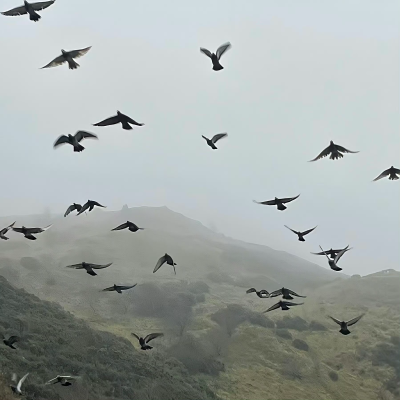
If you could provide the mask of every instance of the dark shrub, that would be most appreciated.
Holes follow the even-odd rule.
[[[304,331],[308,329],[308,325],[306,321],[300,317],[296,316],[295,317],[285,316],[283,319],[276,322],[277,328],[294,329],[292,330]]]
[[[339,377],[337,373],[333,371],[330,371],[328,375],[332,381],[336,382],[337,380],[338,382]]]
[[[287,378],[291,380],[295,380],[296,379],[301,380],[302,378],[302,374],[301,367],[299,362],[295,360],[287,360],[283,365],[281,369],[281,374]]]
[[[299,339],[295,339],[292,343],[294,347],[300,350],[307,351],[309,350],[309,347],[307,343],[303,340]]]
[[[292,334],[286,329],[276,329],[275,334],[276,332],[276,335],[282,338],[290,340],[292,339]]]
[[[270,319],[264,315],[260,313],[250,311],[249,310],[247,319],[249,323],[263,327],[267,328],[271,328],[271,329],[275,327],[275,323]]]
[[[326,331],[327,329],[324,325],[314,320],[310,322],[309,326],[309,330],[314,331]]]

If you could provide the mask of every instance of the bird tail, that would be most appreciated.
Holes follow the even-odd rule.
[[[78,145],[74,145],[74,152],[80,152],[84,150],[85,148],[80,144],[76,144]]]
[[[125,130],[131,130],[133,129],[129,124],[128,122],[124,121],[122,123],[122,128]]]
[[[80,66],[75,60],[71,59],[69,60],[68,61],[69,69],[74,70],[72,69],[76,69]]]
[[[390,180],[397,180],[400,178],[395,174],[390,174],[389,179]]]
[[[218,62],[215,62],[213,65],[213,70],[215,71],[219,71],[225,68]]]
[[[330,159],[334,160],[336,159],[343,158],[343,156],[340,152],[336,151],[332,151],[331,156],[330,154]]]
[[[282,211],[286,209],[287,208],[284,204],[280,203],[278,203],[277,206],[278,210],[281,210]]]
[[[37,22],[38,21],[41,19],[41,16],[34,11],[33,10],[30,14],[30,20],[33,21]]]
[[[282,307],[282,310],[289,310],[289,307],[285,305],[282,305],[281,309]]]
[[[340,331],[338,331],[344,335],[346,335],[350,334],[350,331],[348,329],[340,329]]]

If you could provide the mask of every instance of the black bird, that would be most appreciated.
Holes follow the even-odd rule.
[[[89,200],[83,205],[83,206],[77,214],[78,215],[79,215],[88,210],[88,212],[92,211],[95,206],[102,207],[102,208],[106,208],[106,206],[104,206],[95,201]]]
[[[121,295],[123,290],[127,290],[135,287],[137,284],[132,285],[128,286],[117,285],[115,284],[112,286],[104,289],[101,291],[115,291]]]
[[[397,180],[399,179],[400,169],[394,168],[392,165],[390,168],[384,171],[376,178],[372,181],[376,181],[381,179],[389,175],[389,180]]]
[[[159,270],[160,267],[165,263],[166,263],[169,265],[173,266],[174,272],[176,276],[176,272],[175,265],[177,265],[173,260],[171,256],[166,253],[165,254],[165,255],[160,258],[157,263],[153,271],[153,273],[154,273]]]
[[[246,293],[256,293],[256,295],[260,298],[269,298],[269,292],[266,290],[262,290],[258,291],[254,288],[249,288],[251,289],[246,290]]]
[[[129,221],[126,221],[128,222],[122,224],[115,228],[110,231],[114,231],[121,230],[128,228],[131,232],[136,232],[139,230],[144,230],[144,228],[140,228],[135,224]]]
[[[73,381],[77,380],[80,377],[68,375],[57,375],[56,377],[52,379],[45,383],[45,385],[61,383],[62,386],[71,386]]]
[[[18,16],[22,15],[29,14],[30,20],[36,22],[41,19],[41,16],[35,12],[40,11],[47,8],[53,4],[54,4],[55,0],[52,0],[44,2],[29,3],[25,0],[24,1],[24,5],[15,8],[5,12],[0,13],[6,16]]]
[[[212,70],[216,71],[220,71],[224,68],[220,63],[219,61],[221,57],[225,52],[231,48],[231,46],[230,42],[227,42],[219,47],[216,52],[216,54],[212,53],[208,50],[204,48],[200,48],[200,51],[211,59],[213,66]]]
[[[10,239],[9,238],[5,236],[9,230],[13,227],[16,221],[13,222],[13,223],[6,227],[1,230],[0,231],[0,239],[6,240]]]
[[[325,254],[328,260],[328,263],[331,269],[335,271],[340,271],[343,269],[337,266],[337,262],[338,262],[345,252],[351,250],[348,245],[347,247],[343,249],[336,255],[334,259],[329,259],[328,255],[325,253],[321,246],[319,246],[321,249]]]
[[[291,309],[287,306],[295,306],[305,304],[303,303],[295,303],[284,301],[279,301],[279,302],[272,306],[270,308],[263,312],[264,313],[280,308],[283,310],[287,310]]]
[[[270,293],[269,297],[276,297],[282,295],[282,298],[288,300],[292,300],[293,298],[291,295],[298,297],[304,298],[307,296],[302,296],[291,290],[283,287],[283,288],[277,290]]]
[[[24,237],[30,240],[34,240],[38,239],[32,234],[38,234],[43,232],[50,228],[53,225],[49,225],[43,228],[27,228],[23,226],[20,228],[16,228],[12,227],[12,230],[16,232],[24,234]]]
[[[91,48],[91,46],[83,49],[74,50],[70,51],[61,50],[62,54],[40,69],[42,69],[49,68],[59,66],[67,62],[70,70],[76,69],[80,66],[74,59],[82,56],[86,54]]]
[[[112,263],[110,263],[103,265],[94,264],[90,263],[82,262],[82,263],[71,265],[65,266],[68,268],[81,269],[85,269],[88,274],[92,276],[96,276],[97,274],[92,270],[95,269],[103,269],[108,267],[112,265]]]
[[[353,325],[359,321],[365,314],[363,314],[359,316],[355,318],[354,318],[347,322],[343,321],[339,321],[339,320],[333,317],[329,316],[332,320],[341,326],[341,328],[339,332],[343,334],[343,335],[347,335],[351,333],[348,329],[348,327]]]
[[[208,138],[202,135],[202,136],[206,141],[209,146],[213,149],[217,149],[217,146],[216,148],[215,143],[221,139],[228,136],[228,134],[226,133],[222,133],[214,135],[212,139],[208,139]]]
[[[130,333],[138,340],[142,350],[149,350],[154,348],[148,345],[146,344],[155,338],[164,336],[164,334],[162,333],[153,333],[149,334],[145,337],[140,337],[136,334],[134,333]]]
[[[263,202],[259,202],[255,200],[252,201],[255,203],[265,205],[276,205],[278,210],[284,211],[287,207],[283,204],[286,203],[288,203],[296,199],[301,195],[299,194],[298,196],[290,198],[276,198],[276,196],[274,200],[265,201]]]
[[[125,130],[129,130],[133,129],[130,124],[132,124],[137,126],[141,126],[145,125],[143,123],[139,123],[134,120],[128,116],[118,111],[117,110],[117,115],[106,119],[98,123],[92,125],[97,126],[105,126],[114,125],[120,123],[122,124],[122,128]]]
[[[14,383],[10,385],[10,386],[13,392],[19,395],[22,395],[21,387],[23,383],[29,374],[30,373],[25,374],[18,382],[17,376],[14,372],[12,375],[11,381]]]
[[[329,255],[330,257],[330,258],[334,259],[338,253],[342,251],[344,249],[333,250],[332,248],[329,250],[323,250],[322,252],[316,253],[312,253],[311,251],[311,254],[318,255]]]
[[[7,340],[2,334],[3,339],[3,343],[7,346],[13,349],[18,349],[12,345],[14,345],[14,343],[19,342],[20,338],[21,337],[15,336],[10,336]]]
[[[305,242],[304,236],[308,234],[314,230],[317,226],[311,229],[304,231],[305,232],[296,231],[292,229],[285,225],[284,225],[286,228],[290,230],[294,233],[298,235],[298,240],[304,242]]]
[[[329,155],[330,154],[329,158],[333,160],[341,158],[343,158],[343,154],[340,153],[357,153],[360,151],[351,151],[341,146],[336,144],[335,145],[333,141],[330,141],[330,145],[321,152],[315,159],[309,161],[311,162],[316,161]]]
[[[55,142],[53,146],[55,148],[61,145],[65,144],[69,144],[73,146],[74,150],[74,152],[82,152],[85,148],[80,143],[83,139],[87,138],[98,139],[97,135],[84,131],[79,131],[74,135],[69,134],[68,136],[64,135],[60,136]]]
[[[64,215],[64,217],[68,216],[72,211],[77,210],[79,212],[82,208],[82,206],[80,204],[74,203],[73,204],[69,206]]]

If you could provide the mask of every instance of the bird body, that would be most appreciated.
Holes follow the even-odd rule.
[[[78,264],[75,264],[66,266],[67,268],[80,269],[85,269],[88,274],[92,276],[96,276],[97,275],[96,272],[92,271],[95,269],[103,269],[108,267],[112,265],[114,263],[110,263],[103,265],[94,264],[90,263],[82,262]]]
[[[119,111],[117,111],[117,115],[113,116],[93,125],[96,126],[105,126],[114,125],[120,123],[122,124],[122,128],[125,130],[131,130],[133,129],[130,124],[132,124],[137,126],[141,126],[145,125],[143,123],[139,123],[134,120],[128,116],[124,114]]]
[[[394,168],[392,165],[390,168],[384,171],[376,178],[372,181],[376,181],[388,176],[389,176],[389,180],[398,180],[399,178],[400,173],[400,169]]]
[[[330,258],[335,259],[336,255],[341,251],[343,250],[341,249],[337,250],[333,250],[332,248],[329,250],[323,250],[322,252],[316,253],[312,253],[311,251],[311,254],[318,255],[328,255]]]
[[[30,240],[34,240],[38,239],[34,236],[32,235],[37,234],[38,234],[43,232],[50,228],[53,225],[49,225],[43,228],[27,228],[23,226],[20,228],[14,228],[13,226],[11,227],[13,231],[20,233],[21,233],[25,236],[24,237]]]
[[[291,300],[294,298],[291,295],[298,297],[305,298],[306,296],[299,295],[295,292],[287,288],[283,287],[282,288],[272,292],[269,295],[269,297],[276,297],[282,295],[283,300],[284,299]]]
[[[173,260],[171,256],[166,253],[165,254],[165,255],[160,258],[157,263],[153,271],[154,274],[164,263],[168,263],[166,264],[173,266],[174,272],[176,276],[176,272],[175,265],[177,265]]]
[[[4,344],[12,349],[16,349],[18,348],[14,347],[14,343],[18,342],[21,339],[17,336],[13,336],[15,335],[11,336],[7,339],[3,336],[3,342]]]
[[[292,229],[285,225],[284,225],[285,227],[293,232],[298,235],[298,240],[304,242],[305,242],[304,236],[308,234],[314,230],[315,230],[317,226],[311,229],[304,231],[305,232],[296,231]]]
[[[290,309],[289,306],[295,306],[305,304],[303,303],[295,303],[284,301],[279,301],[279,302],[275,304],[268,309],[263,312],[264,313],[269,312],[276,309],[280,308],[283,310],[288,310]]]
[[[29,3],[28,1],[24,0],[24,5],[15,8],[1,13],[2,15],[9,16],[18,16],[28,14],[31,21],[38,22],[42,17],[36,12],[45,9],[54,4],[55,0],[52,0],[43,2]]]
[[[103,289],[102,291],[115,291],[121,295],[123,290],[127,290],[135,287],[137,284],[132,285],[128,286],[118,285],[114,284],[114,285],[108,288]]]
[[[84,131],[79,131],[74,135],[69,134],[67,135],[61,135],[55,142],[53,146],[55,148],[61,145],[65,144],[69,144],[73,146],[74,152],[81,152],[85,149],[80,143],[83,139],[87,138],[98,139],[97,135]]]
[[[350,320],[351,321],[341,321],[333,317],[329,316],[333,321],[340,325],[341,329],[338,331],[344,335],[347,335],[351,333],[348,328],[348,327],[353,325],[361,319],[365,314],[363,314],[359,316]]]
[[[75,69],[77,69],[80,65],[73,59],[81,57],[87,53],[91,48],[91,46],[86,48],[77,50],[67,51],[62,49],[61,51],[61,55],[57,57],[48,64],[41,68],[41,69],[50,68],[54,67],[59,66],[67,62],[70,70]]]
[[[210,58],[212,63],[213,67],[212,69],[215,71],[219,71],[223,69],[224,68],[220,63],[219,61],[221,57],[225,52],[231,48],[231,44],[228,42],[219,47],[216,52],[217,53],[212,53],[208,50],[204,48],[200,48],[200,51],[208,57]]]
[[[330,145],[321,152],[315,159],[309,161],[313,162],[330,155],[330,159],[334,160],[336,159],[343,158],[343,154],[341,153],[358,153],[358,151],[351,151],[341,146],[336,144],[332,141],[330,141]]]
[[[326,253],[322,248],[323,247],[319,246],[327,258],[328,259],[328,263],[331,269],[335,271],[340,271],[343,269],[339,267],[338,268],[337,263],[346,251],[351,250],[348,245],[347,247],[343,249],[337,254],[336,255],[334,259],[330,259]]]
[[[262,202],[259,202],[255,200],[252,201],[257,204],[268,205],[276,205],[278,210],[284,211],[287,207],[283,204],[288,203],[296,199],[301,195],[299,194],[300,195],[290,198],[279,198],[275,197],[274,200],[270,200]]]
[[[0,239],[7,240],[9,240],[9,238],[5,236],[9,230],[13,227],[16,221],[13,222],[13,223],[6,227],[0,230]]]
[[[88,200],[79,211],[77,214],[77,216],[83,213],[87,210],[88,210],[88,212],[92,211],[95,206],[99,207],[106,208],[106,206],[104,206],[95,201],[89,200]]]
[[[137,334],[133,333],[131,333],[139,342],[142,351],[143,350],[149,350],[153,348],[153,347],[148,345],[147,343],[156,338],[164,336],[164,334],[162,333],[153,333],[149,334],[143,338],[144,337],[139,337]]]
[[[266,290],[262,290],[258,291],[254,288],[251,288],[247,290],[246,293],[256,293],[256,295],[260,298],[269,298],[269,292]]]
[[[217,147],[215,145],[219,140],[228,136],[228,134],[226,133],[221,133],[213,136],[212,139],[208,139],[208,138],[202,135],[202,136],[206,141],[209,146],[213,149],[217,149]]]
[[[122,230],[127,228],[132,232],[136,232],[139,230],[144,230],[144,228],[140,228],[135,224],[129,221],[126,221],[128,222],[122,224],[111,230],[111,231]]]

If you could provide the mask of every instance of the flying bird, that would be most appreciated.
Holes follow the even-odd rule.
[[[5,236],[9,230],[13,227],[16,221],[13,222],[13,223],[6,227],[0,230],[0,239],[6,240],[10,239],[9,238]]]
[[[52,225],[52,224],[42,228],[27,228],[23,226],[21,228],[17,228],[11,227],[13,231],[20,233],[21,233],[25,236],[24,237],[30,240],[34,240],[38,239],[34,236],[32,235],[41,233],[49,229]]]
[[[17,394],[22,395],[21,387],[23,383],[26,379],[29,374],[30,373],[25,374],[18,382],[17,376],[14,372],[12,375],[11,381],[14,383],[10,385],[10,386],[13,392]]]
[[[166,263],[169,265],[173,266],[174,272],[176,276],[176,272],[175,265],[177,265],[173,260],[171,256],[166,253],[165,254],[165,255],[160,258],[157,263],[153,271],[153,273],[154,273],[159,270],[161,266],[165,263]]]
[[[341,249],[335,250],[331,248],[330,250],[324,250],[321,252],[315,253],[311,252],[311,254],[318,255],[328,255],[330,258],[334,259],[339,252],[343,250],[344,249]],[[347,251],[350,249],[346,250]]]
[[[262,290],[258,291],[254,288],[249,288],[251,289],[246,290],[246,293],[256,293],[256,295],[260,298],[269,298],[269,292],[266,290]]]
[[[78,216],[87,210],[88,210],[88,212],[92,211],[95,206],[99,207],[106,208],[106,206],[104,206],[95,201],[89,200],[83,205],[83,206],[77,214]]]
[[[336,255],[334,259],[329,259],[328,255],[327,254],[322,248],[323,247],[319,246],[326,257],[327,257],[330,268],[335,271],[340,271],[343,269],[339,267],[338,268],[337,263],[346,251],[350,250],[353,248],[349,248],[349,244],[347,247],[343,249]]]
[[[10,336],[7,340],[2,334],[3,339],[3,343],[7,346],[13,349],[17,349],[18,348],[14,347],[14,343],[18,342],[20,339],[20,337],[16,336]]]
[[[208,138],[202,135],[202,136],[206,141],[209,146],[213,149],[217,149],[216,145],[215,147],[215,143],[216,143],[221,139],[228,136],[228,134],[226,133],[222,133],[214,135],[212,139],[208,139]]]
[[[117,285],[115,284],[112,286],[104,289],[101,291],[115,291],[121,295],[123,290],[127,290],[135,287],[137,284],[132,285],[128,286]]]
[[[221,57],[225,52],[231,48],[231,44],[232,43],[228,42],[219,47],[216,52],[216,54],[212,53],[208,50],[204,48],[200,48],[200,51],[211,59],[213,66],[212,70],[216,71],[220,71],[224,68],[220,63],[219,61]]]
[[[77,210],[79,212],[82,208],[82,206],[80,204],[74,203],[73,204],[69,206],[64,215],[64,217],[68,216],[72,211]]]
[[[128,116],[118,111],[117,110],[117,115],[106,119],[93,125],[96,126],[105,126],[114,125],[120,123],[122,124],[122,128],[125,130],[129,130],[133,129],[130,124],[132,124],[138,126],[142,126],[145,124],[143,123],[139,123],[134,120]]]
[[[351,151],[341,146],[336,144],[335,145],[333,141],[330,141],[330,145],[321,152],[315,159],[309,161],[312,162],[316,161],[327,156],[330,154],[329,158],[333,160],[341,158],[343,158],[343,154],[340,153],[357,153],[360,151]]]
[[[303,303],[295,303],[284,301],[279,301],[279,302],[272,306],[270,308],[263,312],[264,313],[280,308],[283,310],[287,310],[291,309],[287,306],[295,306],[305,304]]]
[[[282,298],[286,300],[292,300],[293,298],[291,295],[298,297],[304,298],[307,296],[302,296],[291,290],[283,287],[283,288],[277,290],[270,293],[269,296],[270,297],[276,297],[282,295]]]
[[[45,383],[45,385],[61,383],[62,386],[71,386],[73,382],[79,378],[80,377],[68,375],[57,375],[56,377],[52,379]]]
[[[263,202],[259,202],[255,200],[252,201],[255,203],[265,205],[276,205],[278,210],[284,211],[287,207],[283,204],[288,203],[296,199],[301,195],[299,194],[298,196],[289,198],[277,198],[276,196],[274,200],[265,201]]]
[[[138,340],[142,350],[149,350],[153,348],[152,346],[147,345],[147,343],[156,338],[164,336],[164,334],[162,333],[153,333],[149,334],[145,337],[140,337],[136,334],[134,333],[130,333]]]
[[[56,1],[52,0],[44,2],[29,3],[25,0],[24,1],[24,5],[15,8],[5,12],[1,12],[2,15],[9,16],[18,16],[22,15],[29,14],[30,20],[35,22],[39,21],[42,17],[35,11],[40,11],[49,7]]]
[[[126,221],[128,222],[122,224],[111,230],[112,231],[122,230],[127,228],[132,232],[136,232],[139,230],[144,230],[144,228],[140,228],[135,224],[129,221]]]
[[[84,131],[79,131],[74,135],[68,134],[68,136],[64,135],[61,135],[55,142],[53,146],[55,148],[61,145],[65,144],[69,144],[73,146],[74,152],[82,152],[85,148],[80,143],[83,139],[87,138],[98,139],[97,135]]]
[[[298,240],[304,242],[305,242],[304,236],[310,233],[314,230],[315,230],[317,226],[311,229],[304,231],[305,232],[296,231],[292,229],[285,225],[284,225],[286,228],[290,230],[294,233],[298,235]]]
[[[389,174],[389,180],[397,180],[399,179],[400,169],[394,168],[392,165],[390,168],[384,171],[376,178],[372,181],[376,181],[388,176]]]
[[[339,325],[340,325],[341,329],[338,331],[344,335],[347,335],[351,333],[348,329],[348,327],[353,325],[359,321],[365,314],[363,314],[359,316],[355,318],[354,318],[347,322],[343,321],[339,321],[339,320],[333,317],[329,316],[329,318],[330,318]]]
[[[68,268],[81,269],[85,269],[88,274],[92,276],[96,276],[97,274],[92,270],[97,269],[103,269],[108,267],[112,265],[112,263],[110,263],[103,265],[94,264],[90,263],[82,262],[82,263],[65,266]]]
[[[61,50],[62,54],[40,69],[42,69],[49,68],[59,66],[67,62],[70,70],[76,69],[80,66],[74,59],[80,57],[84,55],[90,50],[92,46],[82,49],[75,50],[69,51]]]

